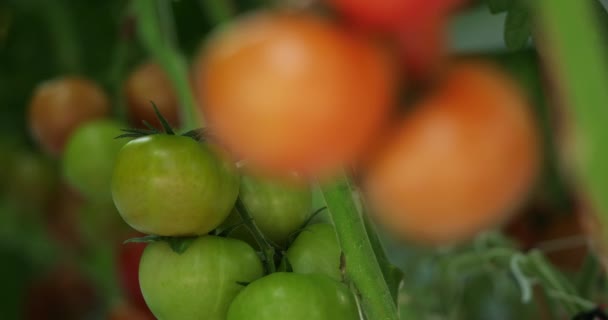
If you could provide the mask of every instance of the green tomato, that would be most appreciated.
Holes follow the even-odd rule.
[[[173,251],[167,242],[160,241],[149,244],[144,251],[139,267],[139,278],[142,294],[147,304],[156,317],[161,320],[194,320],[198,319],[215,320],[224,320],[230,304],[234,298],[244,287],[240,282],[251,282],[263,276],[263,267],[255,251],[244,242],[234,239],[211,236],[204,236],[195,239],[183,253],[179,254]]]
[[[345,285],[324,275],[312,274],[308,275],[278,272],[265,277],[250,284],[234,299],[228,311],[227,320],[359,320],[358,308],[352,294]]]
[[[312,214],[312,195],[309,187],[301,183],[296,183],[280,180],[272,180],[249,176],[244,176],[241,182],[241,189],[240,196],[243,203],[259,228],[266,237],[278,245],[284,245],[291,234],[298,230],[303,224]]]
[[[228,215],[233,207],[238,195],[239,185],[239,177],[233,164],[223,160],[211,146],[199,143],[189,137],[161,134],[134,139],[124,146],[117,159],[112,181],[112,193],[115,205],[123,219],[133,228],[143,233],[170,236],[200,235],[205,234],[217,227]]]
[[[62,162],[63,174],[67,182],[72,186],[88,200],[96,202],[111,203],[111,179],[116,159],[121,148],[127,142],[123,139],[115,139],[116,136],[120,135],[122,126],[118,123],[111,120],[96,120],[80,125],[69,139],[63,154]]]
[[[341,248],[338,242],[334,227],[332,225],[323,223],[324,224],[314,224],[307,227],[299,234],[289,248],[286,254],[289,262],[292,267],[293,272],[305,274],[324,274],[338,281],[342,279],[340,264]]]

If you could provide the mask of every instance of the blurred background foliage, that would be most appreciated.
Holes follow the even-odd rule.
[[[88,241],[86,251],[78,251],[70,239],[63,243],[52,236],[44,208],[30,208],[20,205],[45,192],[31,189],[40,186],[39,182],[27,182],[27,174],[8,170],[11,161],[28,162],[25,158],[15,161],[14,154],[26,155],[36,152],[26,126],[26,108],[32,91],[38,84],[57,75],[72,74],[84,75],[101,83],[114,98],[113,104],[119,113],[122,97],[120,89],[126,73],[145,58],[146,54],[135,36],[133,18],[129,12],[127,0],[82,1],[72,0],[0,0],[0,134],[2,197],[0,201],[0,273],[3,277],[3,289],[0,293],[0,319],[21,319],[27,303],[26,294],[30,285],[53,270],[66,259],[76,261],[82,273],[93,281],[101,295],[94,310],[104,310],[104,306],[121,294],[117,288],[112,249],[102,241]],[[576,209],[576,195],[572,193],[560,169],[556,144],[556,125],[552,101],[548,101],[544,77],[536,49],[530,44],[519,50],[508,50],[503,39],[506,13],[492,14],[483,0],[472,4],[455,18],[450,25],[450,44],[455,53],[465,55],[482,55],[500,61],[524,85],[534,102],[539,125],[543,133],[545,157],[543,177],[535,194],[524,211],[525,228],[517,228],[517,221],[506,233],[511,239],[497,233],[486,234],[470,244],[453,248],[432,250],[385,239],[391,260],[405,272],[404,294],[400,302],[414,307],[403,311],[419,310],[413,319],[554,319],[541,292],[536,292],[534,303],[522,303],[522,293],[508,266],[484,262],[467,269],[453,269],[453,262],[461,257],[475,255],[492,246],[519,247],[528,249],[547,239],[528,239],[529,233],[540,236],[547,233],[556,216],[572,217]],[[201,1],[180,0],[172,2],[180,48],[188,57],[192,57],[213,25]],[[560,250],[574,255],[562,257],[562,261],[572,262],[586,255],[586,246],[574,243]],[[259,0],[234,0],[234,8],[241,12],[263,5]],[[57,184],[55,160],[47,159],[44,165],[49,171],[44,181],[49,184]],[[602,297],[595,294],[605,287],[605,281],[598,276],[594,282],[596,286],[588,298],[599,301]],[[557,230],[555,237],[581,236],[575,230],[569,234]],[[605,11],[598,6],[604,26],[608,27]],[[574,278],[581,264],[565,272]],[[316,196],[315,207],[323,206],[321,198]],[[576,227],[575,218],[564,225]],[[536,229],[528,230],[531,220]],[[90,318],[100,318],[101,311]]]

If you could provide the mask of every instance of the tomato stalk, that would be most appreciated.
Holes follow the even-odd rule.
[[[137,20],[137,30],[140,38],[149,51],[161,65],[174,85],[180,102],[183,121],[185,128],[192,129],[203,125],[202,118],[197,110],[195,99],[190,88],[188,68],[188,64],[185,58],[179,51],[176,44],[172,40],[173,32],[167,32],[167,30],[173,30],[173,24],[172,17],[168,14],[161,17],[155,1],[147,0],[134,0],[133,5],[134,10]],[[162,3],[169,0],[158,0]]]
[[[602,246],[608,245],[608,158],[608,133],[605,122],[608,117],[608,92],[605,88],[608,78],[607,53],[597,19],[594,15],[592,1],[557,0],[549,2],[538,2],[541,20],[553,57],[552,62],[557,69],[558,80],[563,90],[561,93],[568,103],[577,146],[577,164],[581,181],[588,194],[593,208],[597,210],[596,214],[602,229],[600,242]]]
[[[344,256],[346,273],[361,295],[363,308],[367,317],[371,320],[395,320],[399,319],[396,305],[393,301],[390,290],[384,280],[382,271],[378,262],[375,258],[375,252],[369,239],[363,218],[357,209],[352,197],[351,188],[347,176],[343,175],[334,182],[322,186],[322,191],[333,221]]]
[[[275,251],[274,247],[268,242],[261,231],[257,226],[253,218],[249,214],[241,200],[237,199],[236,205],[236,209],[246,227],[247,227],[254,238],[256,242],[261,249],[265,264],[267,273],[274,273],[276,270],[274,259]]]

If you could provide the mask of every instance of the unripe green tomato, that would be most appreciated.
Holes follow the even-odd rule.
[[[96,202],[111,203],[111,179],[116,159],[121,148],[128,141],[114,138],[121,134],[122,126],[117,122],[110,120],[97,120],[83,124],[78,128],[69,139],[63,153],[62,163],[63,175],[68,183],[88,200]]]
[[[252,283],[239,293],[230,306],[226,320],[355,320],[359,319],[358,309],[353,296],[349,289],[343,284],[324,275],[312,274],[305,275],[301,274],[278,272],[267,276]]]
[[[263,267],[255,251],[248,245],[240,240],[210,236],[203,236],[194,240],[186,250],[181,254],[174,252],[166,242],[160,241],[149,244],[144,251],[139,268],[139,279],[142,293],[146,302],[150,309],[159,320],[225,320],[227,311],[235,296],[245,287],[237,282],[251,282],[263,276]]]
[[[234,205],[239,189],[239,177],[233,164],[225,161],[212,146],[198,142],[188,137],[162,134],[156,134],[135,139],[125,145],[118,156],[112,180],[112,193],[115,205],[123,218],[132,228],[143,233],[167,236],[181,236],[205,234],[217,227],[229,214]]]
[[[307,227],[298,235],[287,251],[287,257],[294,273],[311,274],[324,274],[336,280],[340,281],[342,278],[340,267],[341,248],[338,242],[334,227],[329,224],[324,223],[320,224],[314,224]]]
[[[301,182],[278,180],[249,176],[243,176],[241,184],[240,198],[258,227],[268,239],[279,245],[284,245],[287,241],[290,235],[297,231],[312,214],[312,194],[309,186]]]

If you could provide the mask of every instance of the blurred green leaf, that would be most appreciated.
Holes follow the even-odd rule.
[[[491,13],[495,14],[507,11],[510,7],[513,1],[514,0],[486,0],[486,2],[489,8]]]
[[[532,32],[532,22],[528,8],[522,5],[515,4],[508,10],[505,22],[504,37],[506,46],[511,50],[518,50],[524,48],[527,44]]]

